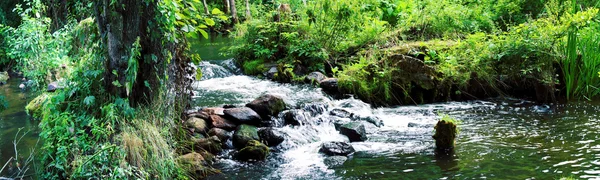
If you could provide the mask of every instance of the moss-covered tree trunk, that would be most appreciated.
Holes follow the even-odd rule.
[[[246,13],[245,11],[246,15],[246,19],[252,19],[252,15],[251,14],[249,0],[245,0],[246,8]]]
[[[236,5],[235,0],[229,0],[230,11],[232,16],[232,20],[233,24],[237,24],[239,21],[238,19]]]

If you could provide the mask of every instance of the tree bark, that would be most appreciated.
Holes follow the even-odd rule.
[[[224,9],[224,13],[227,14],[229,14],[230,4],[229,0],[223,0]]]
[[[230,4],[228,5],[230,5],[230,9],[232,17],[232,20],[233,24],[237,24],[239,21],[238,19],[235,0],[229,0]]]
[[[206,2],[206,0],[203,0],[203,4],[204,8],[206,14],[209,15],[210,13],[208,6]]]
[[[252,15],[251,14],[249,0],[245,0],[246,6],[246,19],[248,20],[252,19]]]

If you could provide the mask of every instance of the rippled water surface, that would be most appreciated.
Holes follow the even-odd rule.
[[[367,104],[352,98],[333,101],[314,86],[283,84],[241,75],[229,59],[225,61],[208,61],[201,65],[202,71],[225,72],[206,76],[204,80],[195,83],[196,93],[195,100],[198,107],[221,106],[227,104],[242,106],[262,94],[268,93],[282,96],[288,105],[294,108],[302,108],[308,105],[318,103],[327,105],[327,110],[336,109],[344,109],[362,116],[376,116],[383,120],[384,127],[367,126],[368,141],[351,143],[357,151],[341,168],[329,169],[323,162],[324,156],[318,152],[319,146],[326,141],[348,141],[346,137],[340,134],[335,130],[332,122],[334,118],[328,112],[307,117],[311,123],[298,127],[287,126],[276,129],[287,138],[284,143],[273,149],[267,161],[258,163],[242,163],[229,159],[226,152],[216,165],[225,173],[210,178],[212,179],[415,179],[556,179],[562,177],[572,177],[588,179],[600,178],[600,143],[598,129],[600,122],[596,113],[600,104],[587,102],[562,105],[542,105],[527,101],[512,99],[497,99],[485,101],[461,102],[454,102],[426,105],[385,108],[374,108]],[[461,120],[460,129],[454,156],[437,155],[434,150],[433,128],[441,112]]]

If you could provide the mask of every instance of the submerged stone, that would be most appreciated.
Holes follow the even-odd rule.
[[[265,160],[269,153],[269,148],[265,145],[256,140],[252,140],[247,143],[245,147],[240,150],[237,154],[237,159],[244,161],[255,161],[253,160],[260,161]]]
[[[239,108],[234,108],[226,109],[223,111],[225,115],[226,118],[229,118],[239,124],[244,124],[257,125],[261,123],[261,118],[255,111],[250,108],[246,107],[241,107]]]
[[[340,133],[348,137],[351,143],[352,142],[356,142],[368,140],[367,139],[365,127],[362,123],[358,122],[351,122],[343,125],[339,128]]]
[[[302,110],[301,110],[296,109],[287,111],[283,114],[284,124],[285,125],[291,125],[295,126],[302,125],[306,122],[306,119],[304,115]]]
[[[320,149],[319,152],[323,153],[329,156],[347,156],[355,152],[355,150],[351,145],[344,142],[326,142],[322,144]]]
[[[280,144],[285,140],[284,137],[277,132],[273,128],[269,127],[268,128],[264,128],[259,130],[258,133],[260,140],[268,146],[272,147]]]
[[[434,128],[436,133],[432,136],[435,140],[436,148],[439,149],[445,150],[446,149],[453,149],[455,145],[455,139],[457,135],[458,131],[457,130],[457,125],[455,121],[454,120],[450,120],[449,117],[445,116],[440,120],[438,122],[435,126]]]
[[[260,139],[257,128],[256,126],[255,126],[243,124],[239,126],[238,126],[233,136],[232,142],[233,142],[234,147],[240,149],[244,147],[248,142],[252,140],[256,140],[259,141]]]
[[[324,159],[324,163],[327,167],[332,168],[337,168],[342,166],[348,159],[348,157],[344,156],[331,156]]]

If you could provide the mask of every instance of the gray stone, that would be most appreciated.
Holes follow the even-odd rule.
[[[323,80],[327,78],[325,75],[320,72],[310,72],[305,78],[305,82],[307,83],[314,84],[318,84]]]
[[[351,145],[344,142],[326,142],[322,144],[320,149],[319,152],[323,153],[329,156],[347,156],[355,152],[355,150]]]
[[[249,141],[254,140],[260,141],[260,137],[258,135],[258,130],[256,126],[255,126],[243,124],[239,126],[238,126],[233,136],[232,142],[233,142],[234,147],[240,149],[246,146],[246,145]]]
[[[284,124],[285,125],[295,125],[293,126],[302,125],[306,122],[306,118],[304,115],[302,110],[301,110],[296,109],[287,111],[283,114]]]
[[[195,132],[206,132],[207,128],[208,128],[207,125],[206,121],[202,119],[194,117],[190,117],[185,123],[185,124],[188,128],[192,128],[194,131]]]
[[[239,124],[244,124],[257,125],[261,123],[261,117],[255,111],[250,108],[246,107],[241,107],[239,108],[234,108],[226,109],[223,111],[225,115],[225,117],[230,119]]]
[[[248,107],[253,110],[264,120],[268,120],[271,116],[275,116],[277,115],[286,108],[286,105],[282,98],[279,96],[268,94],[266,94],[259,97],[246,105],[246,107]]]
[[[285,140],[284,137],[272,128],[270,127],[266,128],[264,128],[259,130],[258,133],[259,137],[263,143],[267,144],[266,145],[271,147],[276,146],[280,144]]]
[[[335,94],[339,93],[338,84],[338,79],[336,78],[326,78],[320,82],[320,87],[323,88],[321,89],[327,93],[334,94]]]
[[[337,168],[342,166],[348,159],[348,157],[344,156],[331,156],[324,159],[324,164],[330,168]]]
[[[345,135],[349,138],[350,142],[356,142],[368,140],[367,139],[365,127],[362,123],[358,122],[351,122],[343,125],[339,128],[341,134]]]

